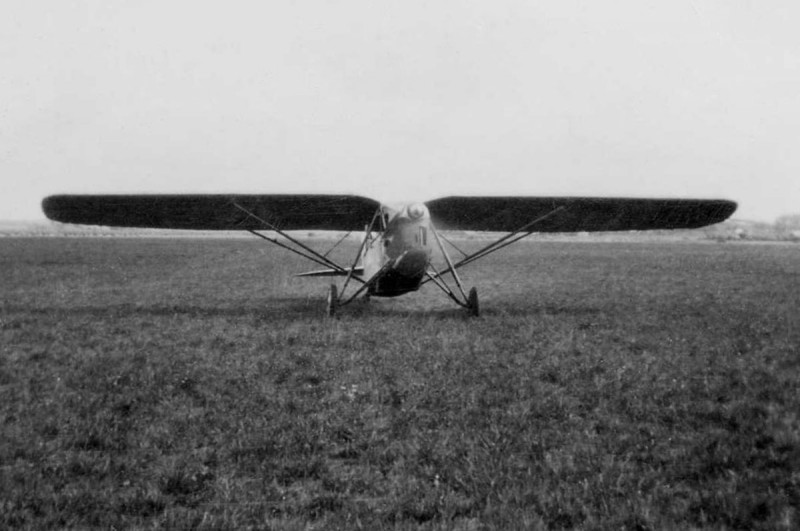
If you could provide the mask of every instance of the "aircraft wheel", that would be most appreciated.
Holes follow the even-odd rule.
[[[475,287],[472,287],[468,295],[467,308],[471,315],[477,317],[480,313],[479,302],[477,290]]]
[[[336,284],[331,284],[329,290],[327,301],[327,314],[329,317],[333,317],[336,315],[336,311],[338,303],[338,292]]]

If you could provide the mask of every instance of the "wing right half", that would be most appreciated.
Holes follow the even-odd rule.
[[[725,200],[687,199],[590,198],[574,197],[462,197],[452,196],[425,202],[433,220],[440,229],[483,231],[514,232],[530,224],[523,232],[580,232],[670,229],[692,229],[720,222],[733,214],[737,206],[735,202]]]

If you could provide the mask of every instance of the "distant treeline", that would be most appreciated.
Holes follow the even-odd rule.
[[[794,214],[792,215],[787,215],[781,216],[777,218],[775,223],[775,227],[782,230],[800,230],[800,214]]]
[[[531,240],[578,240],[601,241],[728,241],[787,241],[800,242],[800,214],[780,216],[774,223],[748,221],[732,219],[712,226],[693,230],[678,230],[583,233],[553,233],[533,235]],[[123,238],[135,237],[156,238],[235,238],[252,236],[242,231],[203,231],[148,229],[72,225],[46,221],[38,222],[0,222],[0,237],[100,237]],[[499,234],[462,231],[445,231],[449,238],[459,240],[483,240],[495,238]],[[340,239],[344,233],[327,231],[292,231],[295,237],[307,239]],[[354,232],[349,235],[350,239],[359,240],[362,235]]]

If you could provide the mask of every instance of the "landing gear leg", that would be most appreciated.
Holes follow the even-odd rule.
[[[467,309],[471,315],[477,317],[480,313],[479,302],[477,290],[475,287],[472,287],[469,292],[467,303]]]
[[[331,284],[329,290],[327,301],[327,313],[328,317],[333,317],[336,315],[336,311],[338,304],[338,293],[336,284]]]

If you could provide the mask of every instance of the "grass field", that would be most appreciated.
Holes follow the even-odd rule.
[[[800,246],[681,243],[526,243],[510,248],[464,270],[468,285],[479,286],[483,316],[470,319],[431,286],[407,297],[354,304],[335,321],[324,317],[325,280],[293,279],[292,273],[314,268],[254,240],[53,239],[0,239],[0,528],[61,528],[488,529],[501,528],[664,529],[682,528],[797,529],[800,524]]]

